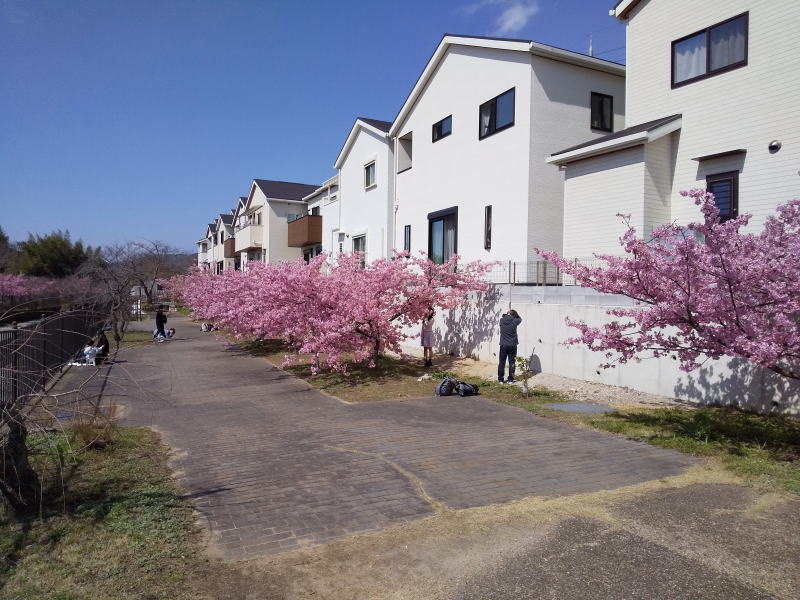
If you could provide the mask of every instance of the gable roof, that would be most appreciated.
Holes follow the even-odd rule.
[[[254,179],[254,184],[258,186],[267,198],[274,199],[302,201],[303,197],[314,191],[319,186],[315,185],[290,182],[258,179]]]
[[[676,114],[639,124],[559,151],[552,153],[546,162],[553,164],[565,164],[591,156],[646,143],[653,141],[681,127],[681,114]]]
[[[220,219],[224,225],[231,225],[233,221],[233,215],[229,213],[225,214],[220,214]]]
[[[392,124],[391,122],[361,117],[357,117],[340,151],[334,164],[334,169],[340,169],[343,162],[350,149],[354,143],[359,131],[362,129],[370,131],[379,137],[386,139],[388,144],[388,133]]]
[[[373,119],[362,117],[358,117],[357,120],[360,120],[386,133],[390,130],[392,123],[388,121]]]
[[[216,224],[216,222],[212,223],[207,224],[206,234],[207,238],[209,234],[211,234],[216,233],[217,229]]]
[[[389,135],[393,137],[397,135],[407,116],[433,76],[439,64],[452,46],[466,46],[527,52],[533,55],[540,56],[621,76],[625,75],[625,66],[615,62],[590,56],[529,40],[448,34],[444,34],[438,45],[403,104],[390,129]]]

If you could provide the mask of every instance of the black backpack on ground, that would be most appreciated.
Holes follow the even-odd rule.
[[[479,393],[478,386],[476,385],[461,381],[459,381],[456,390],[457,388],[458,395],[462,397],[469,396],[477,395]]]
[[[476,395],[479,393],[478,388],[476,385],[461,381],[459,381],[451,377],[445,377],[441,382],[436,385],[435,392],[435,396],[449,396],[455,393],[462,397]]]
[[[459,382],[451,377],[445,377],[442,381],[437,384],[435,390],[435,396],[450,396],[457,388]]]

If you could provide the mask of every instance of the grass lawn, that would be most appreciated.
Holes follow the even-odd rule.
[[[42,518],[22,523],[8,522],[0,512],[0,594],[2,598],[73,599],[194,598],[208,579],[209,561],[202,555],[201,534],[193,522],[192,511],[171,478],[165,448],[151,430],[137,428],[116,430],[113,442],[101,450],[91,450],[76,454],[69,451],[63,435],[52,434],[31,436],[32,461],[41,475],[45,492]]]
[[[347,376],[337,372],[325,371],[315,375],[311,374],[310,363],[304,356],[287,367],[286,371],[306,381],[314,387],[349,402],[365,402],[398,399],[420,398],[433,396],[436,385],[446,374],[478,385],[482,396],[499,400],[525,399],[519,387],[462,375],[452,371],[448,357],[439,356],[437,360],[437,367],[425,370],[419,360],[386,357],[373,369],[364,364],[349,364]],[[282,363],[287,352],[283,344],[277,341],[269,340],[244,344],[243,348],[255,355],[262,356],[277,366]],[[531,399],[536,398],[539,403],[563,401],[563,397],[558,393],[542,388],[531,390]],[[419,376],[429,373],[432,379],[419,381]]]
[[[540,387],[533,388],[527,398],[518,386],[501,385],[495,382],[462,375],[448,370],[447,357],[437,357],[441,370],[430,370],[432,380],[417,381],[423,370],[419,360],[386,358],[374,370],[362,365],[352,365],[347,376],[329,371],[312,376],[308,360],[301,359],[286,369],[319,389],[349,402],[362,402],[409,398],[429,397],[433,395],[436,382],[446,374],[478,385],[482,396],[546,417],[577,426],[602,430],[663,447],[701,456],[712,457],[753,485],[769,489],[787,491],[800,494],[800,421],[778,416],[761,416],[732,409],[714,408],[635,408],[600,414],[584,414],[568,413],[547,408],[546,404],[571,400],[562,394]],[[282,363],[286,350],[279,342],[257,342],[245,346],[250,352],[265,357],[276,365]]]

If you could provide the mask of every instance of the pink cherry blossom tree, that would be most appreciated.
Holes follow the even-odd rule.
[[[800,201],[793,200],[777,208],[758,233],[743,232],[751,217],[747,214],[722,222],[712,194],[699,189],[681,193],[700,206],[704,220],[684,226],[670,224],[657,228],[648,241],[638,237],[627,216],[621,215],[628,229],[620,240],[625,256],[596,254],[606,265],[595,267],[572,263],[553,252],[535,249],[540,255],[554,263],[584,286],[606,293],[623,295],[635,301],[636,307],[611,309],[608,314],[618,318],[600,328],[568,319],[568,324],[578,329],[581,334],[565,342],[569,344],[583,344],[606,355],[605,368],[646,356],[674,356],[686,372],[698,368],[706,358],[741,357],[787,378],[800,379]]]
[[[378,259],[363,267],[360,253],[338,255],[333,262],[323,254],[306,263],[302,261],[252,265],[247,272],[225,271],[217,276],[201,270],[169,280],[168,287],[190,307],[198,318],[216,322],[238,337],[276,338],[284,340],[293,351],[312,356],[312,370],[324,367],[345,371],[348,360],[373,362],[387,350],[399,352],[402,342],[408,338],[407,328],[414,326],[432,309],[451,309],[466,302],[468,292],[484,290],[487,286],[483,277],[489,265],[477,262],[462,265],[456,256],[443,265],[435,264],[424,255],[417,257],[398,253],[391,259]]]

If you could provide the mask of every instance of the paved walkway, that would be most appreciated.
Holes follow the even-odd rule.
[[[239,559],[288,550],[431,515],[437,511],[501,503],[529,496],[554,496],[608,489],[677,474],[693,463],[691,458],[612,435],[565,426],[482,398],[437,398],[348,405],[310,389],[305,383],[223,342],[185,319],[176,317],[169,319],[180,335],[176,340],[126,351],[126,361],[114,366],[107,391],[127,406],[125,424],[155,426],[178,452],[175,467],[226,558]]]

